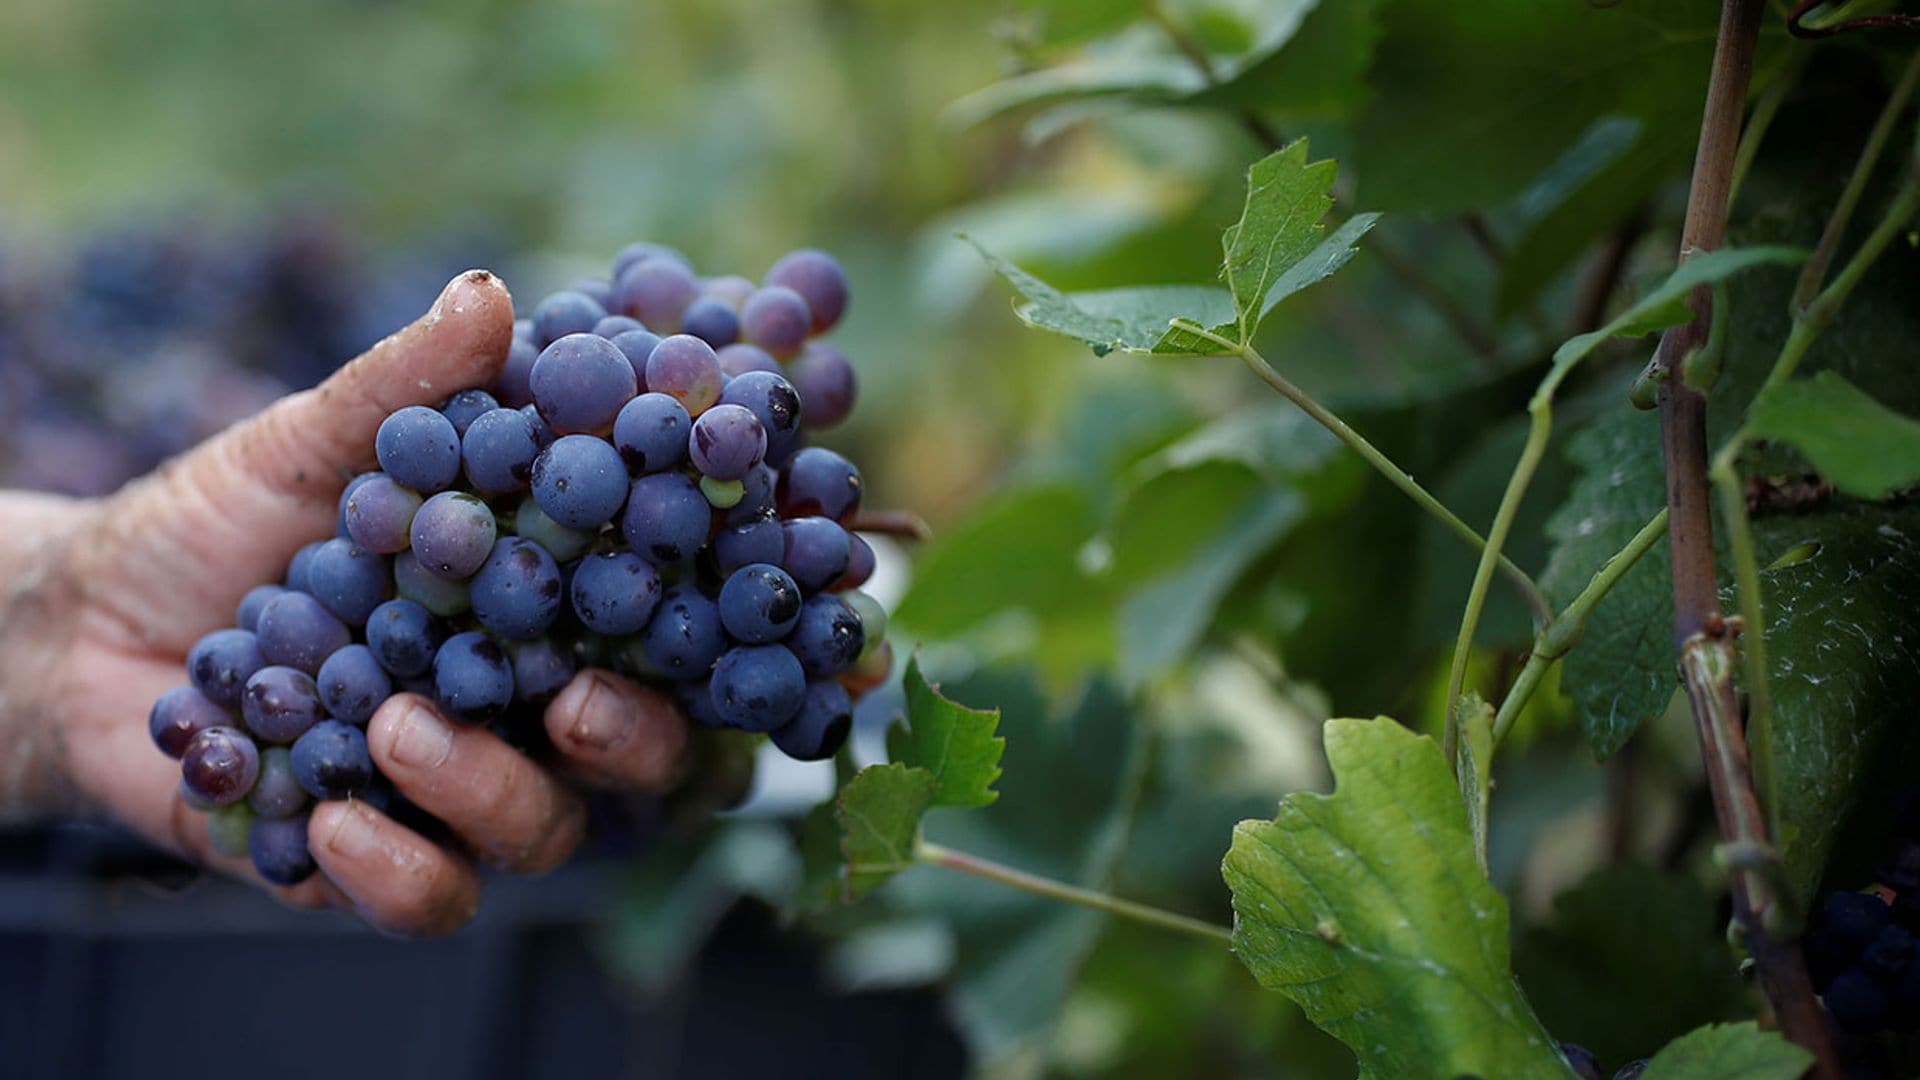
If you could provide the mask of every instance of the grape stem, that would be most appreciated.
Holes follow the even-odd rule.
[[[851,531],[879,533],[922,542],[931,540],[933,535],[931,528],[922,518],[910,511],[898,510],[857,511],[849,526]]]
[[[1704,396],[1683,378],[1683,359],[1707,340],[1712,303],[1710,291],[1701,287],[1689,298],[1693,319],[1662,334],[1655,360],[1669,375],[1659,383],[1658,400],[1667,489],[1674,612],[1674,641],[1723,841],[1734,845],[1765,847],[1770,844],[1767,821],[1755,791],[1734,677],[1732,630],[1721,612],[1711,519]],[[1682,254],[1717,249],[1723,240],[1742,119],[1764,0],[1723,0],[1679,249]],[[1746,869],[1731,874],[1734,930],[1753,960],[1755,972],[1786,1036],[1815,1055],[1814,1075],[1824,1080],[1840,1075],[1833,1048],[1797,944],[1775,927],[1773,888],[1764,875]]]
[[[1342,441],[1416,503],[1467,543],[1484,551],[1489,543],[1387,456],[1325,406],[1275,370],[1252,345],[1231,341],[1187,319],[1174,319],[1171,325],[1219,346],[1228,353],[1239,357],[1263,381]],[[1497,556],[1494,563],[1512,582],[1532,616],[1537,628],[1549,625],[1554,615],[1544,594],[1530,576],[1504,556]]]
[[[1548,626],[1538,634],[1528,659],[1501,703],[1495,718],[1493,735],[1496,746],[1511,728],[1548,671],[1571,650],[1583,632],[1593,610],[1634,565],[1667,534],[1668,510],[1662,509],[1595,573],[1588,584]]]
[[[1088,908],[1144,924],[1183,933],[1217,943],[1231,943],[1232,929],[1217,924],[1029,873],[980,857],[923,840],[917,845],[915,861],[964,873],[1043,898]]]

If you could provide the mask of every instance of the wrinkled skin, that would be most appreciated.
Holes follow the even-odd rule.
[[[0,818],[26,819],[64,812],[104,811],[150,839],[212,867],[259,882],[247,862],[217,855],[208,844],[203,816],[179,801],[179,767],[152,747],[144,721],[155,696],[184,681],[184,656],[198,636],[231,623],[239,597],[255,584],[277,580],[300,545],[332,533],[339,493],[352,473],[372,467],[373,436],[386,413],[411,404],[433,405],[456,390],[488,384],[504,362],[511,337],[512,302],[501,282],[482,270],[455,277],[426,315],[343,368],[319,388],[289,397],[104,500],[76,500],[0,491]],[[295,887],[261,886],[298,907],[351,907],[377,927],[403,934],[445,934],[468,921],[480,902],[476,861],[533,874],[562,864],[583,838],[583,786],[657,791],[671,783],[687,741],[687,723],[666,698],[607,671],[583,671],[547,708],[544,720],[562,764],[543,768],[484,730],[452,726],[427,699],[403,693],[384,703],[368,725],[369,747],[379,768],[410,801],[448,824],[455,840],[442,847],[359,801],[322,802],[312,812],[308,841],[322,873]]]

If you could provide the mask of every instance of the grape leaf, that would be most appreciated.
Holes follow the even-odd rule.
[[[1577,364],[1608,338],[1641,336],[1685,322],[1692,316],[1685,299],[1695,288],[1726,279],[1742,271],[1765,265],[1791,265],[1805,260],[1807,253],[1797,248],[1781,246],[1758,246],[1745,248],[1724,248],[1697,255],[1680,264],[1667,278],[1602,327],[1567,340],[1555,350],[1553,360],[1556,373]]]
[[[1206,55],[1209,71],[1204,72],[1176,45],[1164,27],[1146,22],[1123,27],[1109,36],[1088,44],[1080,54],[1054,65],[1008,78],[967,95],[948,107],[947,120],[968,127],[1016,109],[1101,97],[1120,97],[1139,102],[1167,102],[1200,95],[1219,82],[1229,82],[1285,46],[1318,0],[1210,0],[1168,3],[1168,16],[1188,33]],[[1077,20],[1082,26],[1113,22],[1103,17]]]
[[[923,554],[912,587],[893,613],[896,624],[914,634],[951,640],[976,633],[993,639],[987,644],[1019,649],[1061,679],[1074,676],[1089,664],[1105,663],[1113,654],[1111,589],[1105,579],[1086,573],[1078,562],[1081,549],[1097,535],[1101,522],[1084,486],[1070,483],[1049,483],[1015,488],[975,511],[966,524],[942,534]],[[1006,621],[1009,615],[1035,623],[1039,627],[1031,643],[1010,641]]]
[[[1364,1077],[1443,1076],[1563,1077],[1568,1074],[1552,1039],[1532,1014],[1510,973],[1507,902],[1481,876],[1459,791],[1438,744],[1383,718],[1328,721],[1324,743],[1337,786],[1331,795],[1293,794],[1283,800],[1275,820],[1241,822],[1223,866],[1236,914],[1232,948],[1261,984],[1298,1002],[1314,1022],[1355,1050]]]
[[[1393,0],[1381,15],[1385,33],[1377,46],[1367,106],[1357,125],[1354,162],[1366,203],[1389,210],[1437,214],[1481,209],[1518,193],[1603,116],[1620,115],[1640,119],[1649,138],[1664,139],[1669,129],[1692,131],[1697,125],[1719,6],[1706,0],[1623,0],[1618,4],[1534,3],[1523,0],[1464,6],[1445,0]],[[1771,62],[1765,55],[1758,65],[1763,73]]]
[[[1306,140],[1299,140],[1252,165],[1242,218],[1223,233],[1225,287],[1162,284],[1066,294],[962,235],[1024,298],[1015,313],[1028,325],[1079,339],[1101,356],[1116,350],[1174,356],[1223,355],[1234,347],[1185,328],[1188,323],[1236,345],[1248,344],[1262,319],[1286,298],[1324,280],[1347,263],[1379,215],[1357,214],[1328,235],[1319,221],[1333,203],[1328,193],[1336,170],[1332,160],[1308,163]]]
[[[836,815],[840,828],[842,854],[845,861],[843,882],[845,899],[857,899],[896,874],[915,865],[920,819],[934,798],[938,780],[928,770],[895,762],[868,766],[843,785],[836,799]]]
[[[1653,1057],[1642,1076],[1642,1080],[1797,1080],[1813,1063],[1812,1055],[1777,1032],[1760,1030],[1755,1022],[1749,1021],[1703,1026],[1667,1045]]]
[[[1920,422],[1885,407],[1836,373],[1823,370],[1808,380],[1782,383],[1763,390],[1752,405],[1747,427],[1756,436],[1783,440],[1797,447],[1838,490],[1864,498],[1877,499],[1920,482]]]
[[[993,734],[1000,715],[998,710],[974,710],[950,701],[924,679],[917,655],[910,660],[904,676],[908,721],[903,738],[889,748],[895,761],[904,761],[925,769],[933,775],[937,784],[931,806],[978,807],[991,804],[999,796],[992,786],[1001,774],[1000,761],[1006,740]]]
[[[1755,522],[1756,545],[1762,566],[1802,544],[1819,545],[1811,556],[1762,573],[1773,710],[1770,729],[1753,732],[1757,778],[1773,819],[1775,839],[1803,902],[1811,899],[1827,856],[1863,781],[1920,699],[1920,509],[1858,506],[1815,515],[1774,517]],[[1731,588],[1723,599],[1732,606]]]

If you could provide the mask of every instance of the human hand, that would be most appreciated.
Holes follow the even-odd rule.
[[[467,922],[480,900],[475,861],[535,874],[563,863],[583,837],[582,786],[659,790],[672,780],[687,739],[687,723],[667,698],[608,671],[583,670],[545,710],[544,723],[560,759],[551,769],[536,763],[484,729],[455,726],[426,698],[402,693],[384,703],[368,724],[368,746],[379,769],[410,802],[447,824],[458,846],[439,846],[360,800],[322,802],[312,811],[307,838],[321,874],[292,888],[265,885],[247,864],[212,850],[202,814],[179,800],[179,766],[154,749],[143,721],[155,696],[184,681],[184,654],[203,633],[232,623],[237,602],[252,585],[277,580],[299,546],[332,533],[339,494],[349,476],[372,466],[375,430],[390,411],[491,382],[506,358],[512,331],[512,301],[500,281],[482,270],[455,277],[423,319],[378,344],[313,390],[288,397],[103,501],[16,498],[0,506],[25,548],[0,561],[0,579],[14,578],[0,605],[0,730],[12,715],[19,742],[11,757],[0,749],[0,804],[8,791],[6,768],[37,771],[43,783],[15,782],[46,800],[55,784],[163,845],[264,887],[294,905],[351,907],[376,926],[403,933],[443,934]]]

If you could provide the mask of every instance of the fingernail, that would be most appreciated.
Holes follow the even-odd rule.
[[[579,717],[571,731],[571,737],[576,741],[604,750],[612,749],[630,737],[636,726],[635,710],[616,691],[597,676],[592,676],[588,696],[582,705]]]
[[[444,763],[450,755],[453,736],[451,728],[429,709],[421,705],[413,705],[402,715],[391,750],[391,758],[400,765],[412,768],[433,769]]]
[[[378,838],[368,810],[356,804],[348,803],[338,815],[339,821],[326,843],[327,848],[337,855],[350,859],[365,859],[375,854],[379,847]]]

